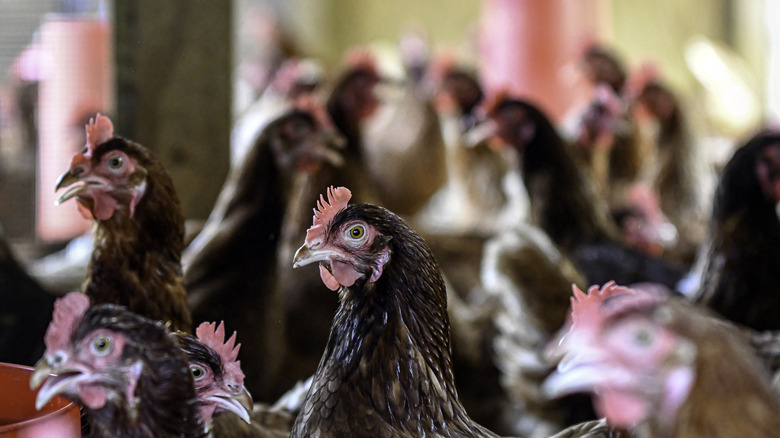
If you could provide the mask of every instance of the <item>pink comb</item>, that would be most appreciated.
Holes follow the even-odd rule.
[[[90,306],[90,300],[85,294],[78,292],[71,292],[60,298],[55,301],[52,319],[47,329],[44,340],[47,350],[55,351],[66,348],[74,330],[85,313]]]
[[[89,124],[86,125],[86,130],[87,146],[91,152],[93,150],[99,145],[107,141],[113,137],[113,124],[109,118],[98,113],[94,119],[90,119]]]
[[[377,66],[375,58],[367,49],[354,49],[347,52],[345,56],[345,63],[349,68],[357,70],[358,69],[365,69],[377,75]]]
[[[317,203],[317,208],[314,209],[313,226],[307,230],[306,241],[307,244],[314,243],[323,238],[325,230],[336,215],[340,211],[347,207],[348,202],[351,198],[351,191],[344,187],[333,188],[331,185],[327,191],[328,200],[327,203],[322,195]]]
[[[648,85],[653,82],[658,80],[661,77],[656,65],[650,62],[645,62],[630,75],[624,87],[625,89],[625,94],[631,98],[637,98]]]
[[[319,125],[321,129],[328,130],[334,129],[333,124],[324,106],[312,95],[304,95],[296,100],[294,105],[298,110],[309,113]]]
[[[571,299],[571,312],[572,326],[580,328],[585,327],[598,328],[606,317],[603,311],[603,305],[608,298],[625,293],[632,294],[636,292],[634,290],[621,286],[616,285],[614,281],[606,283],[600,290],[598,285],[594,285],[589,288],[587,295],[575,285],[572,286],[574,296]]]
[[[205,322],[199,325],[196,331],[196,335],[201,342],[215,351],[221,358],[225,372],[234,377],[238,384],[242,384],[245,376],[241,369],[240,362],[237,358],[241,344],[235,345],[237,334],[235,331],[227,342],[224,341],[225,335],[224,321],[221,321],[218,327],[216,323],[211,323]]]

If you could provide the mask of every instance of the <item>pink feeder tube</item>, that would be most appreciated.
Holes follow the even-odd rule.
[[[519,97],[533,101],[552,117],[560,121],[575,102],[581,101],[589,92],[585,83],[572,81],[571,71],[585,47],[590,43],[603,39],[609,35],[608,10],[609,3],[602,0],[483,0],[480,49],[482,58],[482,76],[488,95],[505,90]]]
[[[68,170],[72,155],[85,145],[85,137],[82,119],[98,111],[107,112],[112,108],[111,34],[109,25],[106,21],[86,18],[53,15],[47,16],[41,28],[42,64],[43,71],[39,91],[39,141],[37,187],[36,234],[39,241],[46,242],[64,241],[84,233],[91,226],[91,220],[84,218],[77,208],[76,202],[72,200],[55,207],[55,187],[59,176]]]

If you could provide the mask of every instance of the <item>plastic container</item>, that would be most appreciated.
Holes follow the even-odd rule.
[[[80,412],[77,405],[62,397],[56,396],[39,411],[35,410],[35,399],[38,391],[29,389],[29,380],[34,368],[19,365],[0,363],[0,438],[31,438],[36,437],[59,438],[80,438]]]

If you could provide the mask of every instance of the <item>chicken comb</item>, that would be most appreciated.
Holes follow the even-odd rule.
[[[456,61],[455,56],[451,53],[442,53],[434,58],[428,73],[428,77],[437,84],[443,82],[444,78],[456,69]]]
[[[313,225],[307,231],[306,240],[307,244],[323,237],[325,230],[336,215],[340,211],[347,207],[348,202],[351,198],[351,191],[344,187],[335,188],[331,185],[327,191],[328,200],[327,203],[322,195],[317,203],[317,208],[314,209]]]
[[[225,343],[225,334],[224,321],[221,321],[218,327],[216,323],[204,322],[197,327],[196,332],[197,338],[205,345],[211,348],[220,356],[225,372],[235,377],[238,383],[242,384],[245,376],[241,368],[240,361],[237,359],[241,344],[235,345],[237,333],[234,331],[232,336]]]
[[[502,103],[513,98],[514,97],[508,88],[503,88],[485,97],[484,101],[479,105],[479,109],[482,114],[489,116],[493,114],[498,108]]]
[[[66,348],[69,342],[75,328],[90,306],[90,300],[85,294],[78,292],[71,292],[60,298],[55,301],[52,319],[47,329],[44,340],[47,350],[55,351]]]
[[[378,75],[377,61],[372,53],[367,49],[354,49],[349,51],[345,54],[344,61],[345,65],[350,69],[355,70],[367,70],[375,75]]]
[[[85,126],[86,130],[87,147],[91,152],[99,145],[107,141],[113,137],[113,124],[109,118],[98,113],[97,113],[96,117],[90,119],[89,123]]]
[[[311,95],[304,95],[297,99],[294,104],[294,107],[299,110],[310,114],[322,130],[333,130],[334,128],[332,121],[325,108],[317,99],[317,98]]]
[[[660,74],[656,65],[650,62],[645,62],[632,73],[628,78],[624,87],[624,94],[633,99],[639,97],[644,89],[650,84],[659,80],[660,78]]]
[[[614,281],[610,281],[601,288],[597,285],[590,286],[587,295],[575,285],[572,285],[573,295],[571,299],[571,316],[572,326],[585,327],[598,327],[605,318],[603,310],[603,306],[607,299],[611,297],[623,294],[633,294],[635,291],[626,287],[617,285]]]

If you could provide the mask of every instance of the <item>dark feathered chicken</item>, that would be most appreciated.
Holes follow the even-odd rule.
[[[293,372],[285,366],[286,343],[284,300],[276,292],[282,278],[278,276],[280,267],[276,264],[280,243],[290,231],[285,227],[296,226],[294,220],[286,217],[296,190],[296,176],[315,172],[327,162],[339,160],[333,133],[327,130],[309,108],[290,107],[263,129],[241,167],[231,171],[214,208],[203,229],[186,250],[182,258],[185,269],[184,277],[195,322],[221,320],[243,334],[244,353],[242,359],[245,368],[253,371],[246,377],[246,386],[257,400],[267,401],[276,399],[298,379],[306,378],[316,368],[316,363],[304,371]]]
[[[42,354],[44,350],[42,339],[49,321],[55,297],[27,274],[14,255],[10,246],[6,241],[0,229],[0,304],[0,362],[28,365],[33,365]]]
[[[547,117],[535,106],[525,101],[500,97],[490,108],[489,115],[495,125],[497,139],[517,149],[520,155],[523,181],[528,192],[531,206],[531,222],[544,230],[550,237],[572,260],[591,283],[604,282],[616,278],[624,284],[646,281],[658,282],[673,287],[683,275],[682,269],[622,245],[618,239],[616,227],[609,217],[606,205],[595,195],[592,187],[567,151],[565,143]]]
[[[112,124],[109,118],[99,115],[87,127],[87,143],[83,150],[74,155],[68,171],[62,175],[56,189],[69,188],[56,202],[61,203],[73,198],[95,219],[93,252],[88,275],[82,290],[97,304],[110,303],[126,306],[132,311],[149,318],[169,322],[172,329],[191,331],[191,319],[183,284],[180,258],[184,243],[184,218],[172,180],[156,158],[143,146],[120,137],[114,137]]]
[[[636,427],[637,435],[644,437],[773,437],[780,429],[780,405],[771,390],[765,370],[746,344],[744,337],[731,326],[683,300],[674,298],[655,290],[629,289],[609,283],[600,290],[594,285],[587,295],[577,289],[572,300],[571,324],[558,345],[552,345],[552,355],[562,359],[557,372],[547,383],[546,388],[552,395],[580,391],[595,392],[595,407],[611,424],[622,427]]]
[[[299,266],[317,262],[322,280],[331,290],[338,291],[340,304],[332,326],[329,341],[304,404],[293,428],[291,436],[409,437],[418,436],[496,436],[471,420],[459,400],[453,377],[445,286],[434,257],[421,238],[397,216],[385,209],[368,204],[347,205],[351,195],[346,188],[328,190],[328,201],[321,197],[312,227],[308,230],[305,242],[295,256],[294,265]]]
[[[251,396],[243,385],[244,375],[237,357],[240,344],[235,345],[236,333],[225,343],[224,323],[219,324],[203,322],[196,330],[197,338],[184,332],[173,333],[187,356],[195,387],[201,417],[207,430],[210,430],[215,416],[224,412],[231,412],[249,424],[253,405]]]
[[[660,207],[664,214],[677,229],[677,243],[670,250],[670,256],[688,265],[692,264],[698,248],[706,233],[706,219],[708,207],[705,201],[708,185],[706,171],[702,165],[685,112],[678,98],[670,88],[657,78],[652,78],[641,84],[634,84],[638,89],[633,91],[633,101],[635,117],[640,123],[655,122],[652,153],[655,159],[645,159],[654,163],[653,169],[647,173],[651,175],[653,189],[657,192],[660,199]]]
[[[777,274],[777,268],[780,264],[780,223],[777,206],[780,201],[780,135],[776,131],[755,136],[736,151],[724,169],[717,188],[707,241],[706,261],[700,289],[694,299],[710,307],[728,319],[757,330],[777,330],[780,326],[780,279]]]
[[[70,293],[56,302],[52,320],[45,337],[46,352],[38,363],[30,381],[32,389],[40,386],[35,405],[41,407],[56,395],[60,394],[82,405],[90,422],[92,434],[97,437],[205,437],[206,433],[200,418],[192,377],[186,358],[175,339],[161,322],[145,318],[129,311],[125,307],[109,304],[90,306],[88,297],[80,293]]]
[[[244,375],[237,357],[240,344],[236,345],[236,332],[226,343],[224,323],[219,324],[204,322],[196,330],[197,337],[183,332],[174,333],[181,347],[188,356],[190,369],[192,373],[201,417],[212,438],[228,437],[233,438],[266,438],[287,437],[295,417],[283,407],[272,407],[262,404],[254,405],[250,394],[243,385]],[[229,412],[236,415],[222,415]]]

